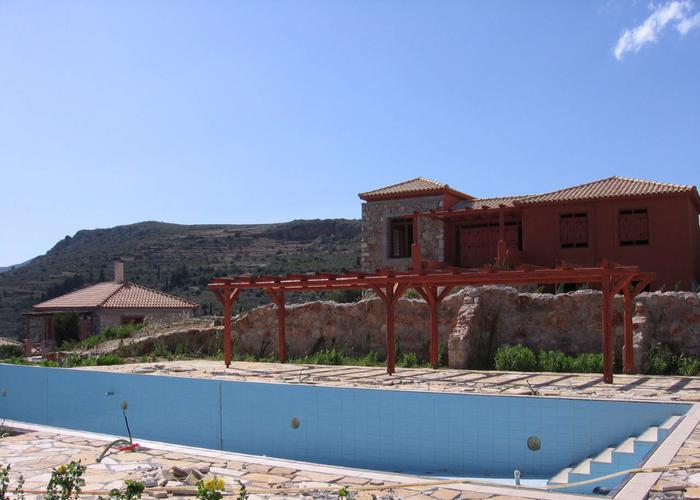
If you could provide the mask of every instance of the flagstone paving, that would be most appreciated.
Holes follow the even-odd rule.
[[[85,491],[107,490],[131,479],[144,481],[147,485],[167,487],[192,485],[197,479],[192,468],[205,477],[222,476],[228,489],[237,489],[242,482],[249,490],[266,489],[264,494],[252,494],[249,498],[338,498],[336,493],[313,490],[341,487],[395,486],[395,488],[355,493],[354,498],[433,498],[444,499],[461,498],[514,499],[534,496],[511,490],[515,496],[490,493],[476,487],[473,492],[451,485],[402,487],[399,483],[387,483],[357,474],[346,476],[304,469],[301,463],[299,469],[238,460],[226,460],[153,448],[107,456],[99,465],[95,459],[107,443],[75,436],[45,432],[32,432],[0,440],[0,462],[12,465],[12,475],[22,474],[26,480],[25,489],[44,488],[52,467],[80,458],[87,467]],[[600,375],[583,374],[486,372],[454,370],[398,369],[394,377],[375,367],[323,366],[236,362],[227,370],[222,362],[198,360],[82,368],[131,373],[232,380],[262,381],[360,387],[379,387],[400,390],[423,390],[453,392],[606,398],[666,401],[700,401],[700,378],[615,375],[615,384],[604,384]],[[664,472],[650,493],[650,498],[691,498],[700,483],[700,468],[691,470]],[[700,425],[685,442],[674,458],[674,463],[700,459]],[[174,477],[173,467],[189,472],[187,477]],[[308,489],[305,493],[290,493],[286,489],[300,487]]]

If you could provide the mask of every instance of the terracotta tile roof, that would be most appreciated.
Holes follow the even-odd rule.
[[[456,210],[461,209],[497,208],[502,205],[512,207],[514,202],[521,201],[527,198],[527,196],[506,196],[504,197],[484,198],[480,198],[472,200],[465,200],[458,203],[454,206],[452,208]]]
[[[136,284],[127,282],[123,283],[103,282],[43,302],[34,306],[35,310],[75,309],[84,308],[152,308],[185,309],[198,307],[196,303]]]
[[[11,339],[4,337],[0,337],[0,346],[7,345],[15,345],[20,346],[23,344],[22,343],[16,340]]]
[[[631,197],[650,195],[661,195],[681,193],[695,194],[694,200],[696,204],[700,201],[697,196],[696,187],[688,185],[681,185],[613,176],[608,178],[543,194],[486,198],[460,201],[451,208],[456,210],[464,209],[497,208],[502,205],[507,206],[541,204],[556,202],[581,201],[610,198]]]
[[[447,192],[466,199],[473,199],[471,196],[453,189],[447,184],[421,177],[359,194],[358,196],[364,200],[368,200],[388,199],[400,197],[406,197],[435,194],[442,194]]]
[[[632,197],[652,194],[657,195],[680,193],[693,193],[696,187],[687,185],[680,185],[613,176],[608,178],[544,194],[528,196],[522,201],[527,204],[580,200],[602,199],[607,198]]]

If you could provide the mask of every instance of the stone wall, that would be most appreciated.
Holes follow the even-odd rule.
[[[392,219],[410,215],[417,211],[424,211],[443,208],[443,196],[430,196],[395,200],[366,202],[362,204],[362,228],[361,251],[362,271],[371,272],[378,268],[391,267],[401,271],[409,268],[411,264],[410,258],[403,259],[389,258],[389,224]],[[420,235],[418,241],[422,246],[422,255],[425,260],[444,261],[444,227],[440,220],[422,217],[419,224]]]
[[[143,316],[146,323],[151,324],[156,324],[169,323],[181,321],[192,316],[192,309],[176,310],[130,309],[128,310],[102,310],[96,313],[94,326],[96,334],[109,327],[117,327],[122,325],[122,316],[138,317]]]
[[[288,356],[294,357],[333,347],[348,354],[361,355],[374,351],[383,357],[386,353],[386,315],[383,302],[376,297],[353,303],[343,304],[326,301],[318,301],[286,306],[286,339]],[[248,353],[266,355],[277,351],[278,314],[276,306],[266,305],[236,317],[233,324],[236,348]],[[396,329],[398,341],[403,352],[414,352],[420,356],[427,357],[429,352],[428,335],[429,308],[422,300],[410,299],[401,299],[396,306]],[[461,302],[461,295],[456,294],[447,298],[440,307],[439,339],[446,344],[449,336],[453,329]]]
[[[601,351],[601,293],[589,290],[560,294],[521,293],[510,287],[468,287],[446,298],[441,306],[439,330],[440,343],[447,343],[450,368],[488,368],[497,347],[507,344],[523,344],[535,350],[554,350],[572,354]],[[351,355],[362,355],[371,350],[385,355],[386,318],[383,304],[377,297],[354,303],[314,302],[288,306],[286,320],[286,336],[289,355],[293,357],[333,347]],[[637,298],[634,322],[635,359],[639,368],[643,354],[654,342],[665,342],[677,351],[700,357],[700,295],[686,292],[644,293]],[[277,309],[269,304],[236,317],[233,326],[237,349],[250,353],[266,355],[276,351],[277,333]],[[424,359],[429,357],[429,309],[422,300],[401,299],[396,307],[397,334],[402,352],[414,352]],[[614,326],[616,355],[621,356],[623,339],[623,297],[614,298]]]

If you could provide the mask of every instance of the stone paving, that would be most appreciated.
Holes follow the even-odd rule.
[[[374,491],[357,491],[352,498],[441,498],[482,498],[497,499],[538,498],[538,493],[502,487],[495,493],[488,488],[460,485],[404,486],[358,470],[346,474],[321,472],[316,468],[292,462],[280,467],[271,461],[248,459],[233,460],[221,458],[229,455],[213,452],[208,455],[175,452],[155,447],[142,449],[135,453],[120,453],[109,456],[98,464],[95,459],[106,443],[79,436],[46,432],[30,432],[0,440],[0,462],[12,465],[13,476],[24,474],[27,489],[45,488],[52,467],[80,458],[87,467],[85,491],[106,490],[121,486],[126,479],[142,480],[149,486],[168,488],[192,485],[201,477],[216,475],[224,478],[228,489],[236,490],[241,482],[253,493],[249,498],[337,498],[337,492],[327,488],[351,487],[374,487]],[[424,390],[454,392],[607,398],[700,402],[700,378],[676,377],[628,376],[615,375],[615,384],[603,384],[601,376],[582,374],[552,374],[416,369],[400,369],[391,377],[380,367],[318,366],[264,363],[235,363],[227,370],[220,361],[202,361],[198,360],[82,368],[118,372],[234,380],[251,380],[346,386],[383,387],[400,390]],[[665,472],[650,491],[650,498],[698,498],[695,487],[700,486],[700,470]],[[700,460],[700,426],[685,442],[673,461]],[[307,489],[303,493],[287,490],[300,487]],[[160,496],[165,493],[151,493]]]

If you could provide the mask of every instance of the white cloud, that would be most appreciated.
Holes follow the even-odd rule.
[[[670,23],[683,35],[684,35],[694,28],[700,26],[700,13],[692,15],[695,5],[689,0],[675,0],[658,6],[650,6],[652,12],[642,24],[633,28],[625,29],[618,40],[613,52],[617,60],[622,60],[625,54],[629,52],[637,52],[646,44],[656,42],[659,36]]]
[[[694,28],[700,26],[700,12],[694,15],[694,16],[690,18],[686,18],[679,22],[676,27],[679,32],[684,35],[689,31]]]

